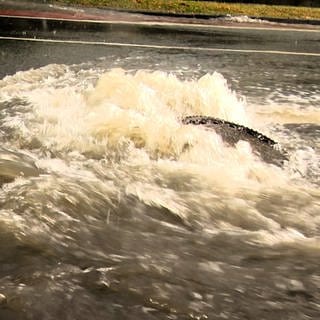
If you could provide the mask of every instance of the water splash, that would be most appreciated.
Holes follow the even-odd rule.
[[[52,180],[53,188],[60,186],[67,177],[79,178],[86,171],[92,179],[102,182],[112,181],[113,188],[104,191],[106,197],[115,198],[114,192],[120,196],[122,205],[128,209],[133,198],[147,208],[158,208],[184,225],[205,228],[209,231],[246,230],[254,235],[261,230],[268,230],[269,235],[279,233],[284,228],[296,228],[302,233],[313,233],[318,227],[318,222],[312,217],[313,226],[305,223],[306,219],[293,221],[291,217],[296,212],[295,203],[292,207],[279,200],[274,211],[281,210],[280,217],[276,217],[270,204],[280,194],[303,201],[310,196],[301,192],[301,186],[295,182],[291,187],[287,187],[298,177],[288,171],[260,162],[247,142],[240,141],[233,147],[224,144],[220,136],[213,131],[208,131],[203,128],[183,125],[179,119],[188,114],[208,115],[247,125],[254,116],[252,112],[248,113],[246,103],[230,90],[226,81],[220,73],[207,74],[197,79],[182,80],[172,74],[158,71],[154,72],[142,70],[133,72],[115,68],[102,74],[94,70],[78,73],[66,66],[52,65],[46,67],[19,73],[1,80],[1,101],[14,101],[17,96],[24,103],[2,104],[2,108],[7,114],[1,121],[5,139],[16,148],[27,149],[37,157],[36,164],[42,171],[61,178]],[[314,189],[311,203],[305,207],[307,218],[313,216],[318,194]],[[78,197],[90,199],[90,194]],[[65,189],[61,194],[70,193]]]

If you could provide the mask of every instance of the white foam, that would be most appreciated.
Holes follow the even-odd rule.
[[[51,65],[40,69],[19,73],[0,81],[0,101],[6,101],[18,96],[30,102],[24,111],[11,115],[5,121],[15,133],[14,145],[18,146],[34,138],[39,140],[42,150],[35,150],[40,158],[37,162],[41,168],[60,177],[57,181],[50,178],[45,182],[38,182],[48,192],[51,183],[57,183],[63,194],[63,180],[75,192],[77,183],[72,180],[88,181],[89,186],[101,184],[106,197],[115,198],[117,194],[123,197],[135,198],[146,205],[164,209],[189,224],[200,225],[209,232],[222,231],[250,232],[261,242],[270,243],[288,240],[306,232],[314,232],[320,225],[315,213],[319,202],[319,193],[308,185],[308,192],[304,192],[305,185],[295,184],[287,171],[261,162],[253,153],[249,144],[241,141],[234,147],[226,146],[216,133],[197,126],[182,125],[180,120],[183,115],[194,114],[212,116],[243,124],[249,124],[252,113],[248,114],[246,104],[229,87],[222,75],[218,73],[207,74],[196,80],[182,80],[169,73],[140,71],[131,73],[121,69],[113,69],[100,76],[96,84],[92,87],[92,79],[99,76],[94,69],[79,78],[67,67]],[[87,202],[93,201],[84,189],[80,195]],[[296,207],[305,202],[298,219]],[[298,232],[284,233],[281,226]],[[46,152],[56,154],[59,159],[51,159]]]
[[[251,23],[268,24],[276,24],[267,20],[255,18],[251,18],[245,15],[234,16],[234,15],[227,14],[226,17],[223,18],[223,20],[240,23]]]

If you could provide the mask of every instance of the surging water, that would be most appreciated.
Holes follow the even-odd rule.
[[[320,193],[318,188],[319,138],[314,134],[308,147],[291,128],[272,125],[273,116],[264,116],[263,107],[248,108],[245,101],[229,88],[225,78],[220,73],[207,74],[197,79],[180,79],[173,74],[163,72],[112,70],[102,72],[94,69],[77,71],[64,65],[50,65],[44,68],[17,73],[0,81],[0,131],[2,142],[0,162],[1,191],[0,196],[0,221],[2,249],[0,292],[8,298],[3,313],[8,319],[55,319],[59,317],[74,319],[139,319],[220,319],[241,319],[249,315],[271,319],[279,310],[290,317],[293,304],[300,302],[297,312],[304,316],[305,304],[312,305],[310,315],[320,314],[319,303],[320,274],[314,271],[319,257]],[[259,129],[283,143],[290,151],[290,159],[283,169],[264,163],[254,155],[249,144],[241,141],[234,147],[226,146],[216,133],[199,127],[183,125],[180,120],[184,116],[193,114],[213,116]],[[319,117],[319,110],[313,109],[312,118]],[[258,303],[261,307],[251,307]]]

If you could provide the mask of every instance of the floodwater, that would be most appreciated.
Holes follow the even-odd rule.
[[[0,319],[68,319],[72,320],[109,319],[320,319],[320,222],[319,159],[320,155],[319,56],[308,56],[253,52],[220,52],[155,48],[139,48],[96,45],[31,42],[1,39],[1,58],[0,103],[0,183]],[[233,147],[224,144],[216,132],[181,124],[180,118],[187,115],[202,115],[218,117],[254,128],[276,140],[287,153],[289,159],[282,168],[262,162],[253,152],[249,144],[241,141]],[[270,46],[271,37],[259,40]]]

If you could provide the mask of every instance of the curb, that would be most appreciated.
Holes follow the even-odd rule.
[[[107,9],[100,7],[98,9],[105,10],[110,10],[125,13],[140,14],[148,16],[168,17],[175,18],[189,18],[206,20],[213,19],[221,19],[231,17],[243,16],[241,15],[232,15],[222,14],[218,15],[196,14],[190,14],[170,13],[158,11],[131,10],[115,9]],[[320,25],[320,20],[310,19],[300,19],[282,18],[262,17],[248,16],[249,19],[264,20],[270,22],[289,24],[299,24],[316,25]]]
[[[133,14],[142,15],[146,17],[152,17],[178,19],[191,19],[198,20],[198,23],[206,24],[205,21],[211,20],[226,19],[227,23],[227,18],[240,16],[242,15],[212,14],[195,14],[171,13],[160,11],[132,10],[100,7],[88,7],[76,5],[64,5],[59,8],[55,8],[51,6],[47,6],[39,1],[32,2],[32,7],[27,9],[20,4],[4,0],[1,4],[0,15],[12,16],[17,15],[23,17],[28,15],[32,17],[54,18],[58,19],[64,17],[80,19],[97,20],[108,20],[108,16],[113,12],[125,14]],[[303,25],[320,26],[320,20],[308,19],[275,18],[269,17],[261,17],[249,16],[247,18],[282,24]],[[82,12],[77,12],[74,8],[79,10]]]

